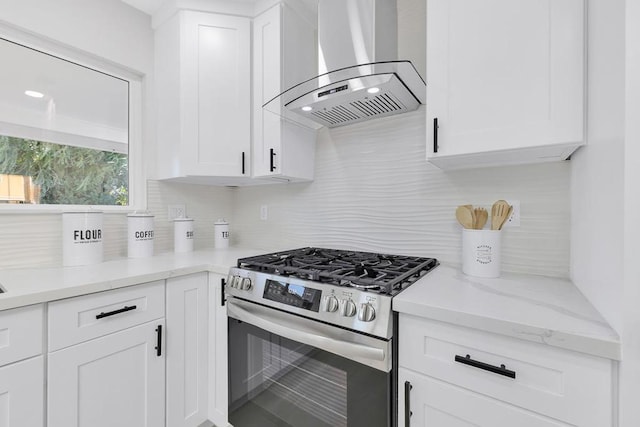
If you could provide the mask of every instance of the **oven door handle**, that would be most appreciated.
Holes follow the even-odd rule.
[[[371,360],[380,362],[385,361],[385,351],[382,349],[332,338],[315,333],[309,328],[300,327],[302,319],[296,323],[295,328],[290,324],[283,324],[269,316],[267,311],[258,315],[240,306],[247,304],[236,300],[229,300],[227,310],[229,316],[241,321],[246,322],[280,336],[309,345],[350,358],[355,358]]]

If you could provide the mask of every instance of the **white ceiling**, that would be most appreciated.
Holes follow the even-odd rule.
[[[120,0],[123,2],[152,16],[155,12],[159,10],[160,8],[167,0]],[[250,3],[254,3],[258,0],[232,0],[236,2]]]

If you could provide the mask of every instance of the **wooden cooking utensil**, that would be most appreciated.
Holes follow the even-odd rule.
[[[503,200],[497,200],[493,205],[491,209],[491,230],[500,230],[502,226],[508,217],[511,206],[507,202]]]
[[[474,221],[473,218],[473,213],[472,215],[473,210],[468,208],[467,206],[458,206],[456,210],[456,217],[458,221],[463,227],[468,229],[472,229]]]
[[[474,211],[475,215],[475,219],[474,228],[477,229],[483,229],[488,219],[488,213],[486,209],[484,208],[475,208]]]

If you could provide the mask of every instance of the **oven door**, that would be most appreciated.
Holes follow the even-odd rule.
[[[234,427],[262,426],[315,427],[387,427],[391,425],[392,409],[391,342],[363,335],[235,298],[229,298],[227,310],[229,318],[229,421]]]

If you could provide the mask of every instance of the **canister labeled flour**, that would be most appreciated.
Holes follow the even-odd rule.
[[[127,214],[128,230],[128,258],[141,258],[153,256],[154,248],[154,216],[149,214],[137,213]]]
[[[194,243],[194,238],[193,219],[187,218],[176,218],[174,221],[174,252],[178,253],[181,252],[188,252],[193,251]]]
[[[103,212],[91,211],[89,212],[66,212],[62,214],[63,230],[63,266],[76,266],[96,264],[103,262]]]
[[[214,248],[229,248],[229,237],[230,239],[229,231],[229,224],[223,219],[218,219],[214,224],[214,231],[215,235],[214,242]]]

